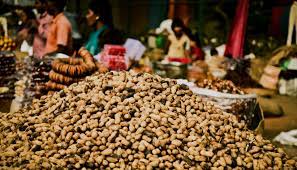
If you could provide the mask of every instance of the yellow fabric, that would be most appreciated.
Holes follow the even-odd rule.
[[[0,24],[2,27],[4,31],[4,36],[7,37],[8,37],[7,23],[7,19],[4,17],[0,17]]]
[[[168,38],[171,43],[169,47],[168,56],[169,57],[175,57],[180,58],[185,57],[185,51],[190,49],[190,39],[185,34],[179,39],[177,39],[175,35],[171,34]]]

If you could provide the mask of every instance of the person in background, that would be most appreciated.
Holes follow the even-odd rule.
[[[63,12],[66,4],[66,0],[48,0],[47,7],[47,13],[52,16],[53,16],[53,19],[49,26],[48,32],[47,33],[47,37],[45,51],[47,55],[51,55],[59,53],[70,55],[72,51],[72,28],[71,24],[64,14]]]
[[[197,31],[194,35],[192,32],[190,28],[186,27],[184,29],[185,34],[189,37],[190,41],[190,55],[193,61],[198,60],[204,60],[204,56],[205,56],[204,52],[201,48],[201,45],[198,32]]]
[[[20,24],[17,35],[17,44],[22,44],[24,40],[25,41],[29,44],[28,45],[32,46],[33,42],[33,38],[35,33],[37,29],[37,24],[35,15],[32,10],[28,8],[23,8],[25,9],[17,10],[16,12],[19,17],[20,21],[19,22]]]
[[[49,27],[49,25],[52,21],[53,17],[47,13],[46,9],[47,5],[47,0],[36,0],[35,5],[35,7],[38,13],[37,21],[38,27],[37,33],[35,35],[33,43],[33,56],[38,58],[42,58],[45,54],[46,53],[45,49],[46,45],[47,34]]]
[[[167,46],[169,47],[168,53],[168,57],[181,58],[185,58],[189,57],[190,49],[190,41],[189,37],[185,34],[184,29],[185,27],[183,21],[177,18],[174,18],[171,26],[174,34],[169,35],[168,37],[168,41],[169,41]]]
[[[215,49],[217,48],[212,47],[210,51],[210,55],[213,57],[218,57],[219,55],[217,50]]]
[[[113,35],[109,33],[111,33],[113,29],[113,22],[111,6],[108,0],[99,0],[101,1],[95,0],[90,0],[88,12],[86,18],[88,26],[89,26],[93,27],[93,31],[91,32],[87,41],[85,45],[86,49],[93,55],[100,53],[101,49],[106,42],[102,42],[104,41],[101,39],[107,40],[106,36],[111,35]],[[114,39],[114,36],[109,38]]]
[[[210,51],[211,57],[207,62],[209,73],[210,73],[216,78],[220,78],[220,79],[224,77],[225,76],[227,72],[226,73],[227,67],[226,58],[223,56],[219,55],[219,54],[216,48],[212,47]]]

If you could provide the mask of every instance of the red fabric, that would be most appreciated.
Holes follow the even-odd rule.
[[[247,23],[248,13],[249,4],[249,0],[241,0],[239,1],[238,2],[236,12],[233,22],[233,24],[231,28],[231,32],[229,34],[228,41],[226,45],[225,56],[231,55],[234,58],[242,58],[243,56],[243,51],[245,35]]]
[[[201,48],[197,47],[192,47],[191,50],[192,55],[195,61],[196,60],[204,60],[204,55],[205,57],[203,50]]]
[[[180,58],[170,57],[167,59],[171,62],[179,62],[185,64],[187,64],[191,62],[191,59],[189,58]]]
[[[270,29],[270,35],[278,37],[282,36],[281,35],[281,17],[283,14],[285,10],[285,7],[279,6],[281,7],[273,7],[272,10],[271,22]]]
[[[289,6],[295,1],[293,0],[273,0],[272,3],[273,4],[271,13],[271,21],[270,25],[269,30],[270,35],[277,37],[281,37],[282,36],[281,27],[281,21],[282,17],[284,14],[288,6]]]

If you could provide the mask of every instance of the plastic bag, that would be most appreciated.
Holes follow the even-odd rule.
[[[126,70],[127,68],[127,63],[128,63],[127,59],[125,55],[126,50],[123,46],[115,45],[106,45],[104,46],[104,50],[101,54],[100,59],[103,64],[111,70],[117,71]]]
[[[286,132],[282,132],[272,140],[279,142],[284,145],[292,145],[297,146],[297,130],[293,130]]]
[[[191,90],[196,94],[200,96],[201,96],[203,101],[210,101],[217,107],[227,112],[236,115],[240,122],[242,119],[247,125],[249,129],[254,130],[259,130],[261,131],[263,127],[264,118],[263,113],[258,103],[256,94],[249,94],[243,95],[223,93],[212,90],[200,88],[197,87],[194,83],[188,82],[185,80],[178,80],[177,84],[183,84],[188,85]]]
[[[296,96],[297,96],[297,78],[289,80],[287,80],[281,79],[279,82],[279,93],[283,95]]]

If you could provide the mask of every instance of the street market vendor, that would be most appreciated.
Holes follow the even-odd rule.
[[[46,8],[47,4],[47,0],[36,0],[35,7],[37,10],[38,14],[37,18],[38,28],[36,33],[34,37],[33,46],[33,56],[38,58],[42,58],[45,54],[46,41],[47,37],[47,33],[49,29],[50,24],[52,21],[52,16],[47,13]]]
[[[20,9],[16,10],[16,12],[20,20],[19,23],[20,24],[18,29],[17,38],[17,44],[22,44],[24,40],[25,41],[31,46],[33,44],[33,40],[34,34],[36,31],[37,26],[36,19],[36,18],[32,10],[28,8],[23,8],[25,9]]]
[[[64,14],[63,12],[66,4],[66,0],[48,0],[47,10],[48,14],[53,16],[53,20],[50,25],[49,28],[47,35],[46,47],[45,49],[47,54],[50,55],[58,53],[71,54],[72,46],[72,28],[71,24]]]
[[[177,18],[174,18],[171,27],[172,27],[173,33],[168,36],[168,48],[169,46],[168,53],[168,57],[179,58],[185,58],[189,57],[190,49],[190,41],[189,37],[185,34],[184,29],[185,26],[184,25],[183,21]]]
[[[110,4],[109,4],[108,0],[96,1],[98,0],[92,0],[89,4],[88,14],[86,16],[88,26],[90,26],[94,28],[94,30],[90,33],[89,38],[85,45],[86,49],[93,55],[100,53],[102,45],[100,41],[100,37],[101,37],[113,27],[112,13]]]

